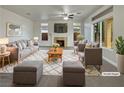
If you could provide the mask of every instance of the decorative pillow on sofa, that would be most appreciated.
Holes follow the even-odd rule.
[[[28,40],[23,40],[24,44],[25,42],[26,48],[28,45]]]
[[[28,42],[28,47],[32,47],[33,46],[33,42],[34,41],[30,40]]]
[[[85,49],[86,48],[92,48],[92,44],[90,43],[86,43]]]
[[[18,46],[21,51],[23,48],[21,44],[22,43],[18,43]]]
[[[24,50],[26,48],[26,44],[23,42],[21,42],[21,44]]]
[[[99,43],[94,42],[92,45],[92,47],[98,48],[99,47]]]
[[[17,48],[17,46],[14,42],[12,45],[13,47]]]

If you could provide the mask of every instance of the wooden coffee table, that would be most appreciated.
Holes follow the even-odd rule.
[[[58,59],[59,57],[62,61],[63,48],[56,48],[56,52],[55,50],[54,52],[55,48],[50,48],[48,52],[48,62],[51,62],[51,59],[56,58]]]

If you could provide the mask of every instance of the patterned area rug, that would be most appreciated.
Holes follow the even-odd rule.
[[[26,61],[33,60],[37,60],[43,62],[43,74],[46,75],[62,75],[62,69],[63,61],[69,61],[67,62],[72,61],[77,61],[78,59],[78,55],[74,54],[73,50],[64,50],[63,53],[62,61],[58,60],[58,62],[48,62],[47,60],[48,56],[47,54],[48,50],[39,50],[39,51],[30,56],[23,60]],[[86,71],[85,75],[86,74],[88,76],[100,76],[100,72],[94,67],[93,66],[89,66],[85,69]],[[3,69],[0,69],[0,73],[13,73],[13,67],[17,65],[18,64],[13,64],[5,66]],[[23,62],[18,62],[21,63]]]

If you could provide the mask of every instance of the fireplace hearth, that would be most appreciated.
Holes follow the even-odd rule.
[[[56,40],[56,44],[57,43],[61,46],[59,47],[64,47],[65,46],[64,43],[65,43],[64,40]]]
[[[54,43],[56,43],[60,44],[60,47],[66,48],[67,46],[67,37],[54,37]]]

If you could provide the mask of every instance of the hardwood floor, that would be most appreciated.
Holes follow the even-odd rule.
[[[96,77],[86,76],[86,85],[84,86],[89,87],[124,87],[124,75],[122,75],[118,77],[108,77],[100,76]],[[62,76],[47,75],[43,75],[41,79],[40,78],[40,82],[36,85],[33,87],[64,87],[62,83]],[[0,87],[13,87],[11,86],[21,87],[23,86],[22,85],[14,85],[12,83],[12,72],[11,74],[9,73],[1,73],[0,76]],[[112,65],[105,61],[103,61],[102,69],[101,67],[102,72],[113,72],[111,71],[115,72],[117,71],[116,67],[115,67]],[[25,87],[29,86],[27,85],[25,85],[25,86],[23,85],[24,88]]]

